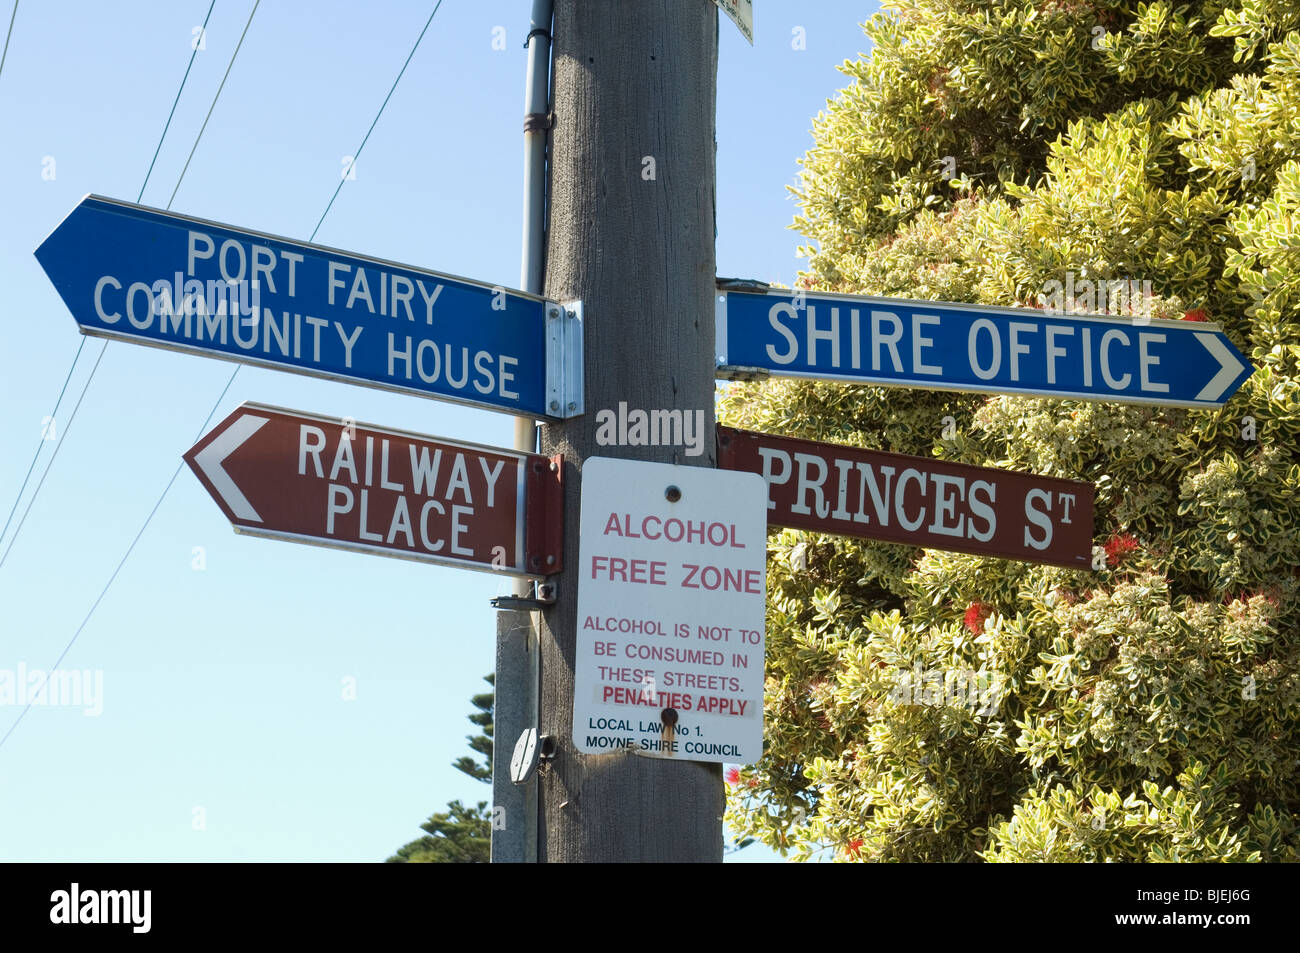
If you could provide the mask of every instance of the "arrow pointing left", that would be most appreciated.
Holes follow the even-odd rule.
[[[226,458],[243,444],[267,422],[267,418],[243,414],[226,430],[218,434],[217,438],[194,456],[194,465],[205,474],[222,499],[238,518],[260,523],[262,519],[222,466]]]
[[[462,278],[93,195],[85,197],[35,251],[38,260],[83,333],[519,414],[543,417],[568,417],[583,413],[581,307]]]

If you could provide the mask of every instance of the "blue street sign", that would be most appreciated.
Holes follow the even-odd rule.
[[[95,196],[86,196],[36,251],[36,257],[84,333],[532,416],[567,417],[582,413],[581,309],[522,292]]]
[[[881,385],[1207,408],[1222,406],[1255,370],[1215,324],[1094,315],[1076,316],[1033,310],[844,295],[810,294],[774,289],[765,292],[718,290],[716,308],[717,377],[738,378],[774,375]]]

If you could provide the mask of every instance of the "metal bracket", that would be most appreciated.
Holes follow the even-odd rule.
[[[733,290],[740,291],[767,292],[771,288],[769,284],[756,279],[723,278],[719,277],[715,283],[718,290],[725,291]]]
[[[495,596],[490,601],[490,605],[497,610],[506,611],[540,611],[554,606],[556,602],[556,587],[554,583],[540,583],[534,589],[535,597],[519,596]]]
[[[715,372],[716,379],[739,381],[765,380],[771,377],[770,369],[765,368],[742,366],[732,366],[718,365]]]
[[[536,728],[529,727],[518,737],[513,753],[511,763],[511,779],[514,784],[521,785],[527,783],[535,773],[546,773],[550,765],[555,759],[558,748],[552,735],[540,735]],[[560,807],[570,802],[566,801]]]
[[[545,306],[546,322],[546,345],[547,415],[556,418],[570,418],[584,413],[584,385],[583,306],[581,300],[566,303],[547,301]]]
[[[523,131],[526,133],[544,131],[551,129],[554,125],[554,112],[550,113],[530,113],[525,115]]]
[[[554,605],[554,599],[549,602],[534,598],[514,596],[497,596],[490,599],[490,606],[500,611],[540,611]]]
[[[558,747],[554,737],[550,735],[539,735],[538,742],[538,749],[539,771],[545,771],[556,758]]]
[[[538,733],[534,727],[528,727],[520,734],[513,751],[510,767],[512,782],[516,785],[521,785],[527,783],[537,769],[539,761]]]
[[[550,576],[563,570],[563,456],[558,454],[548,458],[530,454],[524,489],[524,505],[527,516],[524,533],[524,569],[528,574],[536,576]]]
[[[715,365],[720,368],[726,364],[726,355],[728,351],[728,338],[727,295],[725,291],[719,290],[714,292],[715,310]],[[715,378],[722,375],[715,373]]]

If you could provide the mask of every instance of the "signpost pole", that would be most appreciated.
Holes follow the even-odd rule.
[[[720,764],[642,758],[632,754],[582,755],[572,742],[577,593],[584,558],[578,548],[582,462],[592,455],[714,467],[714,129],[717,53],[717,14],[715,5],[671,0],[556,0],[554,30],[554,112],[546,288],[554,300],[582,299],[584,306],[586,414],[543,429],[542,453],[564,453],[566,571],[557,576],[557,603],[541,614],[541,733],[553,739],[554,751],[539,779],[540,806],[538,860],[546,862],[719,862],[722,854],[724,798]],[[617,411],[621,402],[633,410],[704,413],[703,451],[692,457],[682,445],[631,446],[597,442],[597,414],[603,409]]]
[[[537,728],[538,710],[539,648],[533,612],[521,609],[509,609],[496,612],[496,644],[493,765],[493,808],[503,809],[504,823],[492,830],[491,859],[494,863],[536,862],[537,786],[535,775],[517,786],[511,777],[510,764],[516,740],[524,731]],[[545,225],[545,178],[546,118],[549,94],[551,0],[533,0],[529,29],[524,128],[525,147],[524,212],[520,288],[540,295],[543,284]],[[514,449],[526,452],[535,450],[536,426],[531,417],[515,417]],[[533,584],[519,579],[512,590],[517,597],[531,596]]]

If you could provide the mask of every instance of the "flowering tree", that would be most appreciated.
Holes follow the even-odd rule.
[[[822,850],[846,860],[1299,860],[1300,652],[1300,449],[1300,6],[1280,0],[1210,0],[1191,4],[902,0],[866,25],[875,52],[842,68],[852,82],[815,122],[815,143],[804,160],[797,227],[813,244],[800,286],[827,291],[1040,307],[1070,281],[1143,288],[1121,306],[1140,315],[1217,321],[1258,369],[1221,412],[780,381],[732,386],[721,402],[725,423],[765,431],[1082,480],[1096,485],[1094,565],[1087,572],[784,530],[770,539],[765,757],[728,778],[730,824],[802,859]],[[952,692],[954,672],[979,691]]]

